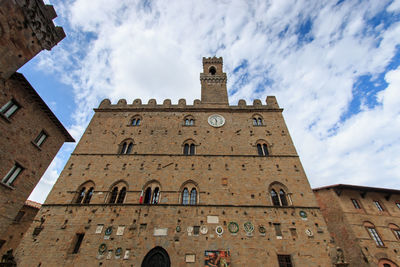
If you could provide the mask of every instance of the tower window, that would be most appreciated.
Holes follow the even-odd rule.
[[[127,139],[129,140],[123,141],[120,145],[120,154],[131,154],[133,147],[134,143],[133,145],[133,140],[131,139]]]
[[[91,187],[86,194],[85,198],[83,202],[83,203],[87,204],[91,202],[90,201],[92,197],[94,189],[94,187]]]
[[[269,188],[270,195],[271,197],[272,205],[277,206],[289,206],[290,203],[290,206],[292,202],[291,201],[290,194],[285,193],[288,192],[286,186],[278,182],[275,182],[271,184]]]
[[[126,195],[126,187],[123,187],[120,191],[118,195],[117,202],[117,203],[121,204],[119,203],[123,203]]]
[[[182,193],[182,204],[184,205],[188,205],[189,201],[189,192],[187,188],[184,188],[183,192]]]
[[[189,115],[185,117],[184,120],[183,125],[186,126],[194,126],[195,122],[194,117],[190,115]]]
[[[190,193],[190,205],[196,205],[197,203],[197,190],[194,188],[193,187]]]
[[[383,207],[382,206],[379,201],[373,200],[375,201],[373,201],[375,205],[379,211],[384,211]]]
[[[291,267],[293,266],[290,255],[278,255],[278,261],[279,267]]]
[[[152,188],[148,187],[145,192],[144,204],[150,204],[151,194],[151,189]]]
[[[253,115],[252,119],[253,123],[253,126],[260,126],[264,125],[263,120],[263,118],[259,115]]]
[[[118,191],[118,187],[114,187],[111,193],[111,195],[109,201],[110,204],[115,203],[116,199],[117,199]]]
[[[139,115],[135,115],[131,120],[131,124],[129,125],[134,126],[140,126],[142,121],[141,117]]]
[[[160,187],[156,187],[153,192],[152,204],[158,204],[159,198],[159,193],[160,195],[159,188]]]
[[[355,199],[351,199],[352,202],[354,207],[357,209],[361,209],[361,208],[357,200]]]
[[[257,151],[259,156],[268,156],[269,154],[267,144],[263,143],[258,143],[257,146]]]
[[[209,69],[209,73],[212,75],[215,75],[216,73],[216,68],[213,66],[212,65]]]
[[[39,147],[41,146],[48,136],[46,133],[47,132],[41,131],[39,135],[38,135],[34,141],[35,144]]]
[[[16,103],[16,101],[12,99],[0,108],[0,115],[1,113],[4,117],[9,118],[21,107]]]
[[[183,146],[183,154],[186,155],[195,155],[195,149],[196,151],[195,146],[196,146],[192,140],[189,140],[185,142]]]

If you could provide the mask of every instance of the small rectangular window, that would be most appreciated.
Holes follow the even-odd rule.
[[[15,180],[22,171],[23,169],[19,164],[15,164],[7,174],[6,174],[2,180],[3,183],[8,185],[11,186]]]
[[[291,256],[289,255],[278,255],[278,259],[279,267],[292,267],[293,265],[292,266]]]
[[[34,141],[35,144],[39,147],[41,146],[48,136],[47,136],[46,132],[42,131],[41,131],[39,135],[38,135]]]
[[[11,100],[8,102],[0,108],[0,113],[7,118],[9,118],[21,107],[13,100]]]
[[[14,219],[14,222],[20,222],[22,218],[25,214],[25,212],[21,211],[19,211],[17,215]]]
[[[281,239],[282,237],[281,224],[277,223],[272,224],[274,225],[276,236],[278,239]]]
[[[83,233],[78,233],[80,234],[76,234],[76,240],[74,248],[72,254],[77,254],[81,245],[82,242],[85,234]]]
[[[380,211],[384,211],[384,210],[379,201],[374,200],[374,203],[378,210]]]
[[[194,226],[193,229],[193,234],[197,236],[198,235],[199,235],[200,230],[200,226]]]
[[[361,209],[361,208],[357,200],[355,199],[351,199],[351,200],[353,204],[356,209]]]

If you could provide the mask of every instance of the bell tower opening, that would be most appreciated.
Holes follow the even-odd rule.
[[[202,103],[207,104],[228,105],[228,97],[226,84],[227,78],[226,73],[223,72],[223,61],[222,57],[212,57],[208,58],[203,58],[203,73],[200,74],[201,88],[201,99]]]

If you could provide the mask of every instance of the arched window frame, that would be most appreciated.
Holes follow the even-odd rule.
[[[395,225],[397,224],[390,223],[389,226],[389,227],[391,230],[396,239],[396,240],[400,240],[400,230],[399,226]]]
[[[199,202],[199,192],[198,184],[192,180],[187,180],[189,181],[184,182],[181,187],[179,191],[180,192],[179,203],[183,205],[197,205]]]
[[[380,235],[376,229],[375,225],[370,222],[364,222],[364,226],[367,232],[371,239],[375,241],[375,244],[379,247],[385,247],[385,246],[382,239]]]
[[[288,188],[283,184],[279,182],[272,182],[269,187],[269,191],[271,202],[273,206],[280,206],[284,207],[287,206],[291,206],[293,205],[291,197],[291,193],[289,193]]]
[[[121,204],[125,202],[126,200],[127,193],[128,189],[128,185],[125,180],[120,180],[116,182],[111,186],[109,191],[107,203],[112,204]]]
[[[119,154],[123,155],[126,154],[131,154],[132,152],[133,147],[135,144],[133,139],[129,138],[122,141],[119,146]]]
[[[268,157],[270,154],[270,145],[264,140],[258,140],[256,143],[256,145],[258,156],[263,157]]]
[[[186,117],[185,115],[183,122],[183,126],[195,126],[195,120],[193,116],[191,115],[187,115]]]
[[[78,204],[89,204],[91,200],[94,190],[95,185],[93,181],[91,180],[85,182],[79,186],[76,194],[73,200],[73,203]]]
[[[197,145],[194,140],[190,139],[188,139],[182,144],[183,150],[183,155],[190,156],[195,155],[196,153],[196,147]]]
[[[162,189],[160,184],[159,182],[155,180],[152,180],[145,184],[145,185],[142,189],[144,193],[144,199],[143,204],[159,204],[161,199],[161,193]]]
[[[142,122],[142,117],[140,115],[136,115],[132,117],[130,121],[130,124],[129,125],[134,127],[141,126]]]
[[[252,117],[252,125],[255,127],[259,126],[263,126],[265,125],[264,120],[262,116],[258,114],[254,114]]]

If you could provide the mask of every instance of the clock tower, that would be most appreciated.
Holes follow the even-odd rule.
[[[222,69],[223,65],[223,61],[222,57],[216,58],[218,57],[207,58],[203,57],[203,73],[200,74],[201,88],[201,99],[202,103],[207,104],[228,105],[228,100],[226,82],[227,80],[226,73],[224,73]]]

